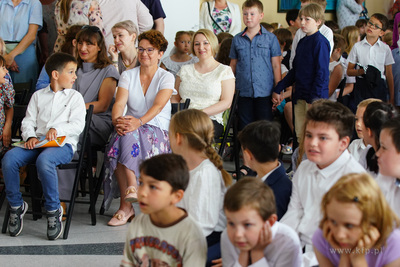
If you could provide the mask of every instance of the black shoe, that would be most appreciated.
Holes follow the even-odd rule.
[[[13,209],[9,206],[10,214],[8,225],[9,232],[10,236],[18,236],[21,232],[23,228],[23,218],[28,208],[28,204],[24,201],[22,205],[17,209]]]
[[[62,221],[63,213],[63,209],[61,205],[60,208],[54,212],[52,213],[47,212],[48,227],[47,228],[47,236],[49,240],[54,240],[58,239],[61,235],[63,231],[63,225]]]

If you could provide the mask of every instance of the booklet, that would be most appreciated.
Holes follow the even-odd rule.
[[[54,140],[50,141],[46,139],[45,140],[45,136],[40,136],[42,137],[38,137],[39,142],[35,145],[35,148],[57,147],[61,147],[65,145],[65,142],[66,136],[60,136],[58,137]],[[12,146],[18,147],[25,148],[25,141],[18,141],[20,142],[13,143]]]

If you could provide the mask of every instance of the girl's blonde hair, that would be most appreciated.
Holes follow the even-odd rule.
[[[358,27],[354,26],[347,26],[342,29],[341,34],[344,38],[346,42],[347,46],[346,50],[345,51],[348,55],[354,45],[354,44],[358,42],[358,37],[359,39],[360,33]]]
[[[4,41],[0,36],[0,47],[1,45],[0,51],[0,55],[3,56],[6,52],[6,46]]]
[[[191,44],[191,51],[195,51],[194,48],[194,40],[197,35],[200,34],[204,35],[209,42],[211,47],[213,57],[215,57],[218,52],[219,47],[218,40],[214,33],[210,30],[206,29],[199,29],[193,36]]]
[[[214,127],[213,123],[207,114],[202,111],[194,109],[188,109],[176,113],[172,118],[170,124],[170,134],[176,134],[178,133],[185,137],[189,146],[193,149],[204,152],[209,159],[221,172],[225,186],[229,186],[232,182],[232,177],[223,168],[223,163],[221,158],[212,146],[214,138]]]
[[[362,213],[361,228],[364,234],[368,234],[371,225],[377,228],[380,234],[379,238],[375,243],[374,248],[379,248],[385,245],[386,240],[395,228],[399,227],[400,223],[399,219],[389,206],[379,186],[369,174],[365,173],[351,173],[340,178],[324,196],[321,203],[321,207],[323,218],[320,223],[321,230],[324,224],[329,219],[326,210],[326,206],[334,199],[339,202],[344,203],[354,203]]]

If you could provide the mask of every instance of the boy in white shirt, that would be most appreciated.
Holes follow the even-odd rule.
[[[364,168],[350,155],[347,149],[353,131],[354,119],[353,113],[345,106],[337,102],[333,102],[329,100],[318,100],[312,104],[311,108],[307,111],[304,132],[304,148],[307,158],[299,166],[292,180],[293,184],[292,193],[288,209],[286,213],[282,218],[280,222],[290,226],[298,233],[303,246],[306,246],[306,252],[312,250],[311,241],[313,233],[317,230],[321,215],[320,207],[315,203],[320,203],[323,196],[338,179],[342,176],[349,173],[354,173],[365,172]]]
[[[277,221],[276,208],[274,194],[270,188],[259,179],[250,177],[241,179],[228,190],[225,196],[224,205],[225,212],[227,219],[227,227],[222,234],[221,239],[222,262],[224,266],[261,266],[279,266],[290,267],[301,266],[301,248],[299,239],[295,232],[289,227]]]
[[[387,17],[379,13],[375,13],[371,17],[367,24],[366,37],[361,41],[356,43],[353,47],[348,57],[348,65],[347,74],[350,76],[356,76],[356,82],[354,86],[353,95],[350,105],[350,108],[355,110],[355,107],[363,100],[369,98],[377,98],[387,102],[387,97],[389,94],[389,103],[394,104],[394,83],[392,69],[392,65],[395,63],[389,46],[381,41],[380,38],[384,35],[389,23]]]
[[[18,236],[23,228],[23,217],[29,207],[23,199],[20,190],[19,168],[28,164],[36,163],[39,180],[41,180],[45,201],[44,205],[47,212],[48,225],[47,230],[47,236],[49,240],[55,240],[62,234],[63,228],[62,220],[63,212],[59,199],[57,174],[56,167],[61,164],[65,164],[70,162],[76,149],[80,133],[84,130],[86,109],[82,95],[74,89],[70,89],[75,81],[77,64],[73,56],[63,53],[54,53],[46,62],[45,69],[51,80],[48,87],[34,93],[28,105],[25,117],[21,124],[22,137],[25,142],[25,148],[16,147],[7,152],[2,161],[2,167],[6,189],[6,195],[9,203],[10,215],[8,226],[10,236]],[[34,148],[39,141],[40,137],[44,137],[50,141],[60,136],[66,136],[65,145],[61,147]]]
[[[174,154],[162,154],[153,157],[143,162],[140,166],[140,173],[138,191],[137,193],[141,214],[135,218],[129,226],[124,249],[124,255],[122,260],[120,266],[205,266],[207,255],[207,246],[206,239],[197,223],[188,214],[185,210],[175,206],[182,198],[189,182],[189,172],[185,160],[180,155]]]

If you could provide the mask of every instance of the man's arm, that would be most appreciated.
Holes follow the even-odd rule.
[[[153,25],[153,19],[147,7],[139,0],[137,1],[136,2],[136,9],[138,26],[139,30],[139,34],[143,32],[147,31],[151,29]]]

